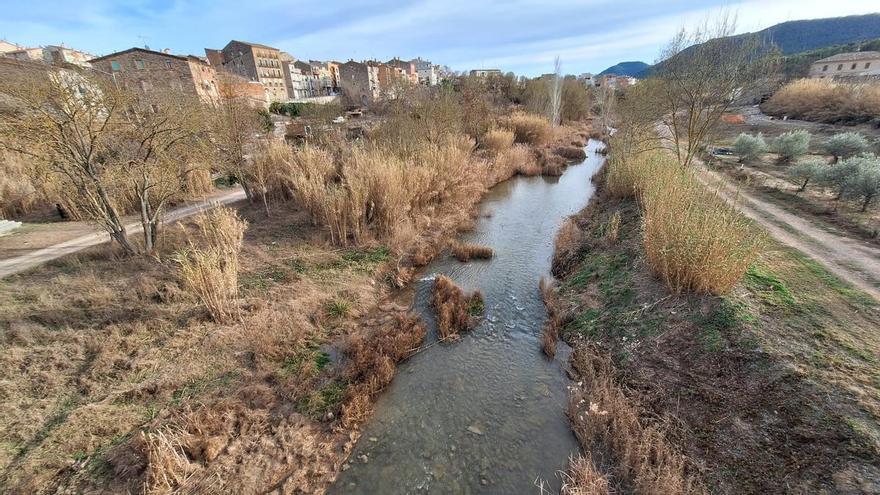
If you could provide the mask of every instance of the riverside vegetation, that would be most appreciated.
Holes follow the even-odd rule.
[[[553,128],[546,119],[514,109],[509,98],[484,82],[465,78],[453,89],[414,88],[375,109],[381,119],[356,143],[330,129],[298,148],[264,137],[250,142],[256,120],[244,105],[205,110],[210,127],[191,136],[220,154],[219,170],[243,182],[251,201],[209,213],[156,232],[149,257],[137,240],[98,247],[0,281],[0,317],[4,347],[0,439],[0,487],[11,493],[75,491],[168,493],[267,490],[321,492],[334,478],[358,436],[358,427],[370,414],[374,398],[393,378],[396,364],[418,350],[427,331],[422,321],[391,300],[395,290],[408,284],[417,269],[443,250],[454,233],[469,226],[485,188],[518,174],[558,173],[568,159],[555,151],[584,145],[591,130],[578,122]],[[482,311],[480,299],[438,282],[437,313],[449,315],[449,334],[467,329]],[[34,167],[12,149],[4,166]],[[125,194],[128,186],[111,174],[111,192]],[[51,201],[61,189],[41,191]]]
[[[574,348],[571,361],[574,376],[569,417],[586,454],[573,460],[566,479],[565,493],[727,493],[824,492],[870,491],[875,488],[880,462],[880,396],[876,380],[880,343],[874,330],[880,322],[876,301],[834,277],[817,263],[773,241],[664,152],[632,145],[625,126],[611,143],[611,153],[605,169],[594,178],[598,194],[590,205],[563,225],[557,238],[552,272],[560,280],[555,288],[542,287],[553,328],[545,333],[557,333]]]

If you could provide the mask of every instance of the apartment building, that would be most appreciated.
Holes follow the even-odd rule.
[[[379,77],[377,64],[364,63],[351,60],[339,65],[339,88],[344,95],[352,102],[362,104],[368,104],[378,97],[379,93]]]
[[[502,75],[501,69],[477,69],[470,71],[470,76],[485,78],[492,76],[498,76]]]
[[[809,77],[819,79],[827,78],[840,79],[871,79],[880,78],[880,52],[874,51],[866,51],[864,52],[853,52],[837,54],[814,62],[810,67]]]
[[[388,61],[387,65],[401,69],[408,79],[410,83],[415,84],[419,84],[419,78],[417,70],[415,64],[411,61],[405,61],[398,58],[395,58]]]
[[[424,60],[420,58],[412,59],[411,62],[414,66],[417,73],[419,85],[420,84],[431,86],[437,85],[439,81],[439,77],[434,65],[429,61]]]
[[[317,76],[319,82],[318,86],[318,90],[321,96],[331,96],[337,94],[338,90],[338,86],[339,70],[338,63],[329,61],[325,62],[313,60],[309,60],[309,64],[311,65],[313,73]]]
[[[232,40],[221,50],[205,49],[206,56],[211,65],[241,76],[251,81],[259,82],[265,87],[268,98],[272,101],[286,101],[288,97],[288,89],[280,55],[280,50],[261,44]]]
[[[184,56],[171,54],[166,51],[158,52],[143,48],[131,48],[126,50],[89,60],[90,65],[102,74],[112,78],[115,84],[146,95],[156,92],[166,90],[180,91],[198,96],[203,102],[212,103],[219,101],[216,70],[204,60],[194,56]]]

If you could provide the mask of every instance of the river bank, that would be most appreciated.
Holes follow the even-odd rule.
[[[605,489],[642,492],[661,485],[667,493],[872,493],[880,489],[880,451],[878,387],[878,340],[875,330],[880,322],[876,304],[808,258],[773,241],[733,292],[723,297],[674,294],[653,276],[646,262],[641,237],[641,213],[634,199],[615,199],[604,190],[605,174],[596,176],[597,193],[590,205],[570,219],[557,240],[553,271],[560,281],[556,293],[563,338],[574,348],[573,369],[577,382],[569,415],[596,477],[604,477]],[[594,388],[598,380],[605,390]]]
[[[256,205],[238,204],[235,209],[250,223],[242,249],[240,281],[242,320],[222,326],[211,321],[195,299],[181,291],[172,254],[185,245],[190,225],[166,232],[156,259],[124,258],[110,246],[99,247],[2,280],[0,315],[4,332],[3,397],[0,461],[0,487],[11,493],[41,493],[66,489],[94,493],[195,491],[321,493],[336,476],[359,434],[358,424],[371,415],[371,402],[393,377],[393,370],[375,378],[368,398],[353,405],[352,380],[341,357],[357,342],[389,342],[372,337],[395,335],[402,325],[419,335],[407,305],[394,304],[419,267],[433,259],[459,231],[472,227],[482,192],[469,198],[471,207],[436,210],[427,227],[395,250],[376,242],[343,248],[329,246],[323,229],[293,202],[275,204],[270,219]],[[544,147],[569,145],[585,141],[589,129],[567,128]],[[407,357],[417,345],[391,351],[382,344],[381,357],[396,360]],[[488,167],[489,159],[478,152],[472,158],[472,167]]]

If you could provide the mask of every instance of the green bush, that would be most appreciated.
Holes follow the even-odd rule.
[[[736,139],[733,145],[735,151],[739,156],[741,162],[755,160],[762,154],[767,152],[768,147],[761,133],[754,136],[745,133],[741,133]]]
[[[869,168],[872,163],[876,163],[877,157],[873,155],[866,154],[853,157],[843,160],[832,166],[829,166],[818,178],[823,185],[833,190],[836,194],[838,199],[844,196],[851,183],[852,178],[856,176],[864,168]]]
[[[866,152],[869,148],[869,144],[866,138],[859,133],[851,132],[845,132],[833,136],[824,143],[824,148],[828,154],[833,155],[835,159],[844,158],[848,158]]]
[[[861,202],[861,211],[866,211],[869,206],[880,193],[880,159],[872,155],[864,155],[855,159],[850,159],[857,161],[858,165],[856,170],[846,181],[843,188],[843,196],[849,199],[855,200]]]
[[[788,170],[789,175],[800,184],[798,191],[804,191],[811,180],[813,180],[823,176],[827,171],[829,167],[825,162],[819,159],[812,159],[796,165]]]
[[[773,142],[773,151],[779,155],[781,161],[786,162],[790,162],[807,153],[809,149],[809,144],[811,136],[810,133],[804,130],[797,130],[788,132],[777,137]]]

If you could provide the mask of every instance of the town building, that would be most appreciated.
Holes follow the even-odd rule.
[[[585,86],[590,87],[595,87],[596,83],[594,76],[590,73],[584,73],[578,76],[578,80],[582,82]]]
[[[21,48],[17,50],[7,52],[3,55],[7,57],[13,58],[20,61],[28,61],[43,62],[43,47],[34,47],[32,48]]]
[[[411,84],[419,84],[419,78],[416,66],[412,61],[405,61],[398,58],[395,58],[388,61],[387,65],[398,68],[404,73]]]
[[[351,102],[365,105],[371,102],[377,98],[379,94],[379,87],[378,66],[367,63],[357,62],[350,60],[339,65],[339,86],[340,90]]]
[[[67,64],[88,68],[90,65],[89,61],[95,58],[95,55],[66,47],[63,45],[49,45],[43,48],[43,61],[49,64],[61,66]]]
[[[89,60],[90,65],[100,73],[112,78],[115,84],[146,95],[166,90],[180,91],[198,96],[205,103],[215,103],[219,101],[216,72],[212,66],[199,57],[174,55],[166,51],[160,52],[136,47]]]
[[[332,96],[338,94],[338,82],[339,72],[338,63],[330,61],[326,62],[312,60],[308,61],[311,66],[313,73],[318,77],[318,91],[321,96]]]
[[[501,69],[477,69],[470,71],[470,76],[484,78],[492,76],[501,76],[502,74]]]
[[[600,75],[594,78],[594,83],[595,87],[605,87],[616,90],[617,89],[623,89],[635,85],[639,81],[635,78],[630,76],[619,76],[615,74],[603,74],[605,75]]]
[[[434,64],[429,61],[424,60],[419,57],[410,61],[415,67],[418,77],[419,84],[431,86],[437,85],[439,81],[437,72],[436,72]]]
[[[880,78],[880,52],[874,51],[866,51],[862,52],[851,52],[834,55],[817,61],[812,64],[809,73],[809,78],[820,79],[826,78],[837,79],[871,79]]]
[[[4,55],[9,52],[12,52],[20,50],[23,48],[16,44],[7,41],[0,38],[0,54]]]
[[[280,50],[264,45],[253,43],[231,40],[222,50],[205,49],[206,56],[211,65],[218,69],[222,69],[241,76],[249,80],[261,83],[265,88],[270,101],[285,101],[289,98],[286,80],[280,57]]]

